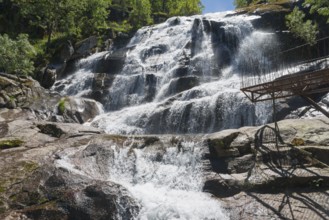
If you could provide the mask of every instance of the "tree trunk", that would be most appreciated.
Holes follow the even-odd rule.
[[[48,53],[50,48],[51,38],[51,34],[52,36],[53,29],[51,24],[48,24],[47,27],[47,32],[48,38],[46,48],[46,53]]]

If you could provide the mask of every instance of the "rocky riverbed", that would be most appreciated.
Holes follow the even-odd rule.
[[[281,139],[276,147],[273,125],[262,127],[246,127],[234,130],[226,130],[204,136],[179,136],[175,135],[155,136],[121,136],[105,134],[99,129],[72,123],[58,123],[33,119],[21,109],[10,109],[2,108],[0,112],[0,181],[0,205],[1,219],[131,219],[138,214],[142,207],[125,187],[103,178],[113,168],[108,165],[114,153],[113,146],[121,148],[129,146],[131,153],[135,149],[142,149],[154,155],[154,160],[160,160],[170,147],[177,147],[177,153],[184,150],[183,142],[194,142],[204,149],[202,159],[204,184],[203,191],[210,193],[219,200],[230,219],[328,219],[329,181],[329,120],[325,118],[300,120],[292,119],[281,121],[279,125]],[[86,173],[93,173],[94,178],[90,178]],[[69,161],[64,158],[70,158],[71,164],[62,164]]]

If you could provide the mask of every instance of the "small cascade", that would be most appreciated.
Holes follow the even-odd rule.
[[[75,68],[78,70],[73,74],[72,74],[67,77],[57,81],[54,85],[52,89],[56,91],[61,93],[63,95],[75,96],[80,97],[86,96],[91,90],[91,86],[94,78],[94,74],[93,70],[96,63],[104,56],[109,52],[99,52],[101,53],[96,53],[86,58],[80,60],[75,64]]]
[[[125,58],[123,66],[118,73],[111,73],[111,82],[105,92],[101,92],[107,96],[97,99],[104,105],[105,113],[95,118],[91,125],[102,128],[108,133],[125,134],[195,133],[208,133],[230,128],[237,128],[242,126],[255,125],[268,121],[270,108],[265,105],[254,106],[240,91],[241,79],[241,74],[254,69],[256,64],[248,61],[252,60],[260,64],[260,68],[271,68],[272,62],[269,55],[273,51],[276,40],[274,34],[258,31],[253,28],[252,22],[261,17],[244,15],[232,16],[229,12],[189,17],[174,17],[161,24],[143,28],[138,31],[125,48]],[[59,91],[64,95],[75,95],[94,98],[91,94],[93,74],[101,74],[91,67],[105,54],[99,53],[80,62],[92,61],[67,78],[57,83],[55,89]],[[109,51],[109,56],[116,53],[116,49]]]
[[[90,149],[93,145],[78,149],[73,152],[63,152],[67,156],[57,161],[57,167],[64,168],[81,175],[86,175],[91,178],[113,182],[119,184],[128,190],[131,195],[135,198],[140,205],[140,210],[138,216],[134,219],[146,220],[157,219],[157,220],[180,219],[198,220],[215,219],[225,220],[229,218],[221,206],[220,202],[208,194],[202,192],[204,182],[202,157],[203,153],[203,148],[201,143],[190,141],[185,141],[177,143],[171,140],[169,144],[162,140],[159,145],[154,145],[141,149],[136,146],[136,142],[132,139],[125,142],[122,146],[115,144],[111,146],[104,146],[97,150],[93,149],[92,152],[103,152],[99,156],[98,153],[89,154]],[[79,155],[83,155],[82,159]],[[117,219],[121,219],[119,215]]]

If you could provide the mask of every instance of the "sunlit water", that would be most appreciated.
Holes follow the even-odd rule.
[[[237,128],[243,126],[260,124],[266,122],[270,116],[268,105],[254,105],[240,92],[241,80],[241,72],[252,69],[255,65],[250,60],[256,61],[262,66],[271,65],[271,61],[265,57],[272,50],[276,40],[273,34],[254,30],[251,22],[260,17],[244,15],[225,17],[228,13],[216,13],[202,16],[170,18],[167,22],[157,25],[141,28],[129,42],[124,66],[122,71],[116,75],[113,83],[109,90],[108,102],[104,103],[105,113],[95,118],[91,125],[102,128],[108,133],[125,134],[176,133],[207,133],[230,128]],[[80,67],[76,73],[57,83],[56,89],[64,95],[71,95],[84,96],[90,92],[93,74],[93,65],[102,57],[109,54],[100,53],[79,62]]]
[[[82,175],[86,175],[95,179],[108,180],[119,184],[126,188],[137,201],[140,206],[140,212],[134,219],[149,220],[170,220],[174,219],[187,220],[206,220],[215,219],[221,220],[230,219],[223,209],[219,201],[208,194],[202,192],[204,181],[202,159],[202,144],[193,142],[183,142],[179,148],[176,146],[167,146],[166,148],[152,149],[133,149],[130,145],[124,147],[115,145],[110,147],[111,155],[108,159],[108,172],[104,174],[99,172],[99,165],[94,159],[80,158],[74,156],[83,153],[84,147],[80,149],[67,150],[62,153],[64,155],[63,159],[57,160],[56,165]],[[116,219],[122,219],[118,215]]]

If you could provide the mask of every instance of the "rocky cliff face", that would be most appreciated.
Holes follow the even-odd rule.
[[[19,114],[28,118],[41,120],[52,121],[84,123],[90,120],[103,111],[101,104],[100,104],[93,100],[81,98],[69,97],[67,96],[63,97],[59,94],[45,89],[36,81],[29,77],[21,77],[0,73],[0,110],[3,116],[6,120],[13,119],[11,120],[18,119]],[[9,114],[6,117],[5,114]]]

